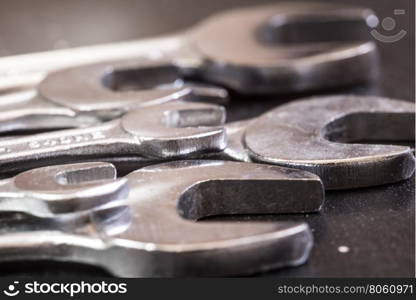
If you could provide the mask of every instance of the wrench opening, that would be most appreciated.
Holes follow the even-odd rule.
[[[354,18],[348,19],[341,19],[338,17],[318,15],[311,15],[306,18],[303,16],[296,16],[288,17],[284,15],[276,15],[269,19],[269,22],[259,27],[256,33],[260,42],[267,44],[298,44],[332,42],[348,42],[367,41],[371,40],[370,31],[365,19],[358,19]],[[317,49],[309,49],[312,51],[311,55],[321,52]]]
[[[326,125],[322,132],[322,136],[330,141],[337,142],[355,143],[356,142],[364,143],[377,142],[382,142],[390,144],[393,142],[407,142],[414,141],[415,133],[415,128],[413,125],[415,122],[415,115],[411,113],[392,113],[361,112],[357,113],[352,113],[334,120]],[[388,126],[384,125],[388,119]]]
[[[180,76],[177,68],[171,65],[161,65],[157,66],[154,66],[138,68],[130,68],[122,69],[106,68],[100,82],[107,88],[114,91],[128,91],[144,89],[163,88],[175,88],[182,87],[184,83]]]

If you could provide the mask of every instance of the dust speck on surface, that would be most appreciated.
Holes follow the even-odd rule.
[[[348,253],[350,250],[351,249],[347,246],[339,246],[338,249],[339,252],[342,253]]]

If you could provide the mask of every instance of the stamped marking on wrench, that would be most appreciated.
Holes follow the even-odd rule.
[[[28,144],[29,148],[33,149],[44,148],[62,145],[77,143],[92,141],[92,140],[105,139],[106,135],[101,131],[98,131],[94,132],[85,134],[70,136],[61,137],[56,139],[47,139],[40,141],[33,141]]]

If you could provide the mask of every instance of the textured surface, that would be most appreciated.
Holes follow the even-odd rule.
[[[378,276],[414,276],[414,208],[414,177],[407,181],[386,186],[346,191],[328,192],[326,203],[321,213],[302,216],[281,216],[243,217],[239,219],[290,220],[304,219],[311,225],[315,238],[315,245],[308,263],[300,267],[263,274],[269,276]],[[3,0],[0,4],[0,56],[40,51],[67,46],[76,46],[146,37],[162,33],[166,33],[185,28],[215,11],[236,6],[271,1],[225,0],[221,1],[169,0],[134,0],[118,1],[114,0],[72,1],[60,2],[44,0],[35,1],[25,0]],[[408,32],[406,37],[393,44],[379,43],[382,74],[376,83],[352,88],[329,91],[325,93],[349,93],[377,95],[414,101],[414,4],[414,0],[331,0],[340,3],[356,4],[373,8],[381,18],[392,17],[398,22],[394,34],[402,28]],[[91,269],[84,266],[52,263],[18,264],[1,265],[2,274],[27,274],[30,266],[30,274],[39,275],[52,274],[56,275],[103,274],[99,270]],[[281,103],[304,95],[292,95],[263,99],[240,98],[229,107],[229,120],[236,120],[257,115]],[[394,16],[393,9],[406,9],[405,16]],[[382,33],[387,33],[379,28]]]

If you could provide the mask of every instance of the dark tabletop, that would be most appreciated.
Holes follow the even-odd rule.
[[[415,213],[414,177],[404,182],[384,186],[352,190],[327,192],[325,205],[320,213],[304,215],[238,217],[239,220],[305,220],[313,230],[315,244],[309,260],[305,265],[261,274],[265,276],[314,277],[390,277],[415,275]],[[228,8],[271,1],[227,0],[210,1],[184,0],[89,0],[56,1],[40,0],[1,0],[0,5],[0,56],[4,56],[49,50],[66,47],[73,47],[148,37],[180,30],[215,12]],[[402,29],[408,32],[402,40],[391,44],[378,42],[381,66],[380,78],[374,83],[336,90],[315,92],[314,94],[337,93],[372,94],[414,101],[415,90],[414,61],[415,50],[414,45],[415,0],[330,0],[336,2],[366,6],[375,10],[380,19],[393,16],[398,26],[391,32],[387,32],[382,28],[378,28],[382,34],[393,34]],[[85,266],[50,262],[10,263],[0,265],[1,274],[8,275],[104,275],[103,271]],[[277,97],[257,98],[236,98],[228,109],[229,121],[255,116],[278,104],[306,95],[286,95]],[[394,9],[405,9],[405,15],[394,15]],[[349,247],[349,252],[343,254],[337,249],[341,246]]]

